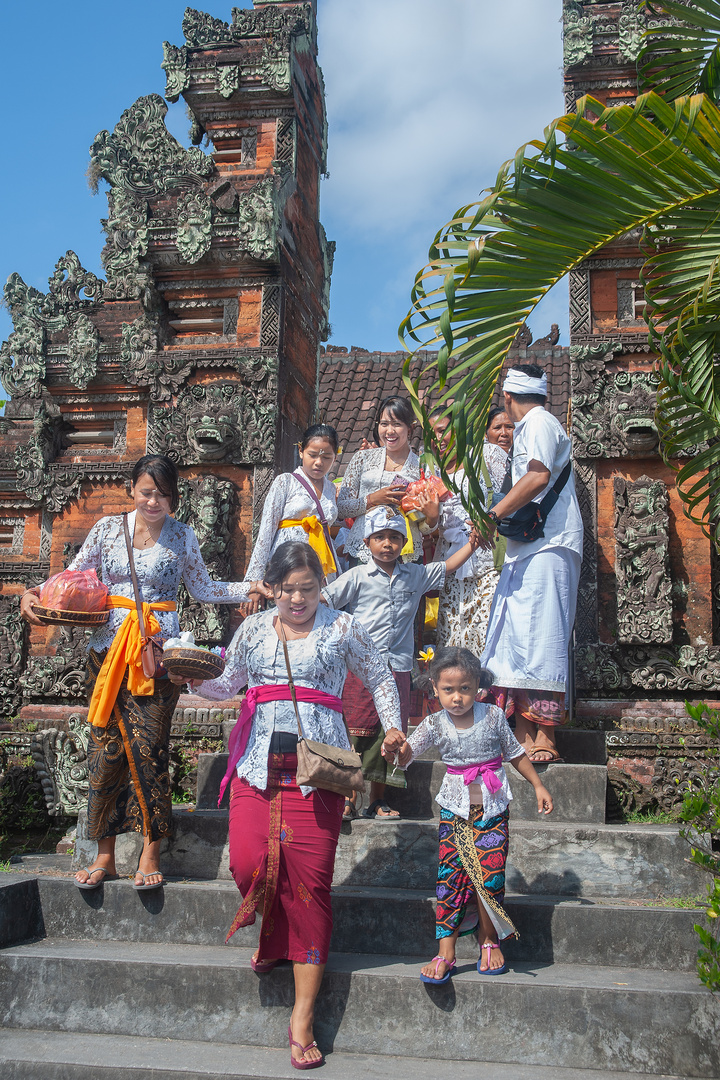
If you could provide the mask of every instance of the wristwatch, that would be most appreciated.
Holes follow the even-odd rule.
[[[489,510],[487,515],[496,525],[500,522],[499,521],[497,514],[493,510]]]

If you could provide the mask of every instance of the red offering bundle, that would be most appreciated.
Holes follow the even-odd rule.
[[[39,602],[42,607],[56,611],[93,613],[105,611],[109,590],[98,578],[95,570],[76,571],[66,570],[50,577],[40,589]]]
[[[450,492],[440,478],[433,475],[423,475],[420,479],[410,483],[401,502],[402,509],[407,513],[419,510],[417,499],[419,495],[424,494],[435,500],[441,502],[450,497]]]

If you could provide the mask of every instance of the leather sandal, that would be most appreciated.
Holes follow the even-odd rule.
[[[345,798],[345,804],[342,817],[343,821],[351,821],[357,819],[359,815],[355,804],[351,798]]]
[[[541,764],[564,763],[564,757],[563,759],[555,747],[550,747],[542,745],[533,744],[528,754],[529,760],[534,764]],[[535,754],[548,754],[552,756],[543,758],[536,757]]]
[[[363,812],[363,817],[380,821],[396,821],[400,819],[400,815],[397,811],[393,812],[386,802],[382,799],[378,799],[371,803]],[[382,815],[378,814],[378,810],[385,811]]]

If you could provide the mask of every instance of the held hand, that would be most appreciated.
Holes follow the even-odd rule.
[[[175,685],[179,686],[184,684],[189,681],[184,677],[176,674],[172,674],[168,672],[167,676],[169,680]]]
[[[39,604],[38,594],[33,591],[27,591],[21,596],[20,612],[22,617],[29,623],[36,626],[43,626],[41,622],[33,612],[33,607]]]
[[[272,588],[263,581],[257,581],[253,582],[249,591],[251,597],[259,596],[260,598],[269,599],[273,599],[273,593]]]
[[[410,744],[407,740],[398,752],[398,760],[400,767],[405,767],[410,761],[412,757],[412,749]]]
[[[366,438],[362,438],[359,449],[364,450],[372,448],[378,448],[378,443],[369,441]]]
[[[390,728],[386,734],[382,746],[382,755],[387,758],[394,758],[395,754],[399,752],[406,742],[406,738],[403,732],[396,728]]]
[[[551,813],[553,809],[553,799],[549,792],[543,785],[540,785],[535,788],[536,799],[537,798],[538,813],[547,815]]]
[[[404,491],[396,487],[387,486],[368,495],[366,501],[367,508],[383,505],[388,505],[395,508],[399,507],[401,501],[404,495]]]

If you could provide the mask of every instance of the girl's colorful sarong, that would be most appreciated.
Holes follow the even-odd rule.
[[[332,929],[331,888],[336,850],[342,818],[343,798],[326,790],[316,791],[304,798],[296,783],[297,756],[293,754],[269,754],[267,790],[261,791],[236,776],[231,785],[229,820],[230,870],[244,899],[231,925],[226,942],[239,927],[254,924],[258,910],[262,917],[258,959],[289,959],[299,963],[324,964],[327,960]]]
[[[498,940],[518,934],[503,905],[505,889],[505,868],[509,843],[508,810],[499,815],[483,820],[483,806],[471,806],[469,822],[445,809],[441,810],[439,832],[439,860],[437,885],[436,938],[448,937],[459,930],[462,935],[478,930],[479,918],[475,896],[482,902],[497,932]]]
[[[352,673],[348,672],[342,696],[343,712],[349,731],[353,747],[362,758],[363,778],[369,783],[374,782],[400,788],[406,788],[405,772],[398,768],[394,770],[381,755],[381,748],[385,736],[372,696],[363,683]],[[406,734],[410,710],[411,672],[393,672],[400,700],[402,731]]]
[[[164,678],[154,680],[154,694],[136,697],[128,690],[128,671],[127,667],[106,727],[90,725],[88,751],[89,792],[88,797],[88,836],[95,840],[131,831],[148,835],[152,842],[170,834],[172,810],[169,769],[169,745],[171,722],[181,688]],[[90,698],[106,654],[91,650],[88,655],[87,691]]]

